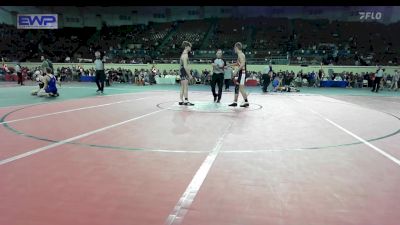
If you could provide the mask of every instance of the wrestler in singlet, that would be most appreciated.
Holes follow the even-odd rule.
[[[247,68],[246,62],[243,68],[244,69],[239,70],[238,72],[237,85],[245,85],[246,74]],[[237,63],[240,67],[240,63],[238,59]]]
[[[245,88],[246,73],[247,67],[245,56],[243,52],[242,51],[242,44],[238,41],[234,46],[234,50],[237,55],[238,55],[238,59],[236,63],[232,64],[232,66],[238,66],[239,70],[236,74],[237,78],[235,82],[235,89],[234,102],[228,106],[235,107],[236,108],[239,94],[240,92],[245,102],[241,105],[239,106],[243,107],[249,107],[249,103],[247,97],[248,97]]]
[[[188,75],[184,67],[182,58],[180,58],[180,79],[183,80],[187,80],[188,76]]]
[[[194,106],[194,104],[188,101],[188,89],[189,81],[191,77],[189,70],[188,65],[189,58],[188,60],[188,55],[191,50],[192,45],[189,41],[184,41],[182,44],[183,51],[181,56],[180,59],[180,83],[181,87],[180,96],[180,100],[179,105]]]

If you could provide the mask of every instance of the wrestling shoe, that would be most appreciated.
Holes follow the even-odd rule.
[[[242,107],[249,107],[249,103],[247,102],[246,102],[241,105],[239,106]]]
[[[235,102],[229,105],[227,106],[236,107],[237,105],[237,103]]]
[[[194,104],[189,102],[183,103],[187,106],[194,106]]]

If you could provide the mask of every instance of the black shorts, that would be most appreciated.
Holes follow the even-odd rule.
[[[180,79],[183,80],[187,80],[188,76],[185,69],[183,68],[181,68],[180,71]]]
[[[239,71],[238,75],[237,84],[235,85],[245,85],[246,75],[242,73],[242,71],[243,70]]]

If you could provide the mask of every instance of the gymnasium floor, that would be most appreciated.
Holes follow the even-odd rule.
[[[286,93],[260,94],[260,88],[249,88],[251,108],[227,108],[233,97],[233,92],[223,93],[222,104],[212,103],[212,97],[208,86],[190,86],[189,99],[197,105],[193,107],[177,106],[179,86],[144,86],[115,85],[105,90],[105,95],[95,95],[95,84],[63,84],[58,98],[41,98],[29,95],[33,87],[1,82],[0,87],[0,225],[153,225],[174,224],[199,225],[398,225],[400,220],[400,92],[371,93],[368,89],[317,89],[303,88],[300,93]]]

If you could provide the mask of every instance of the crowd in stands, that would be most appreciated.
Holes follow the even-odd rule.
[[[193,59],[198,59],[202,57],[201,51],[215,50],[220,48],[227,52],[232,51],[233,44],[238,41],[242,42],[249,61],[253,58],[267,58],[275,55],[288,56],[291,64],[313,64],[322,61],[326,64],[341,65],[398,65],[398,60],[397,56],[400,51],[400,39],[395,31],[400,30],[400,22],[389,24],[385,24],[374,22],[360,22],[330,21],[326,19],[313,19],[259,18],[225,18],[159,23],[150,23],[146,25],[137,25],[113,27],[104,26],[98,31],[94,28],[63,28],[56,30],[20,30],[10,25],[0,24],[0,55],[8,61],[36,61],[41,54],[45,54],[55,62],[79,62],[86,59],[92,59],[94,51],[100,51],[105,55],[107,62],[122,63],[148,63],[154,60],[177,58],[181,52],[181,44],[184,39],[193,43]]]
[[[247,49],[247,39],[251,31],[249,28],[249,25],[245,19],[227,18],[222,18],[218,20],[218,21],[212,31],[211,30],[212,34],[206,49],[224,49],[224,50],[234,48],[232,47],[236,42],[240,41],[244,44],[243,49]]]
[[[6,61],[19,61],[28,60],[30,56],[38,52],[39,52],[39,41],[44,35],[43,30],[22,30],[18,29],[14,26],[4,24],[0,24],[0,54],[4,59]]]
[[[296,73],[292,71],[280,71],[273,71],[271,75],[271,81],[276,81],[281,86],[290,87],[319,87],[321,81],[347,81],[347,88],[355,88],[372,87],[375,73],[364,72],[360,73],[356,73],[345,71],[335,73],[332,71],[324,71],[324,70],[308,72],[299,71]],[[136,69],[132,70],[120,68],[106,68],[106,84],[111,85],[114,83],[124,83],[140,85],[148,85],[157,84],[156,78],[175,77],[176,83],[179,83],[180,78],[178,69],[174,70],[158,70],[154,65],[152,69]],[[63,67],[55,69],[54,74],[61,82],[79,81],[81,76],[95,76],[95,72],[94,68],[85,69],[79,66],[74,66],[70,67]],[[198,84],[209,85],[211,81],[212,71],[207,69],[200,71],[196,69],[190,71],[193,77],[189,84],[193,85]],[[393,82],[397,82],[400,87],[400,81],[394,77],[394,74],[389,73],[385,73],[381,82],[382,89],[389,89]],[[40,70],[40,67],[31,68],[24,67],[20,68],[25,79],[35,81],[37,75],[36,71]],[[247,80],[256,80],[258,85],[262,85],[263,76],[261,71],[247,71]],[[14,81],[16,81],[15,71],[14,66],[0,67],[0,80],[4,78],[7,74],[12,74],[15,76]]]
[[[286,46],[291,34],[289,30],[289,20],[286,18],[272,18],[268,20],[262,20],[254,21],[254,25],[255,31],[254,39],[252,43],[252,49],[256,49],[259,50],[257,56],[260,57],[267,57],[267,51],[262,51],[263,49],[268,50],[268,52],[280,51],[285,52],[289,49]]]

